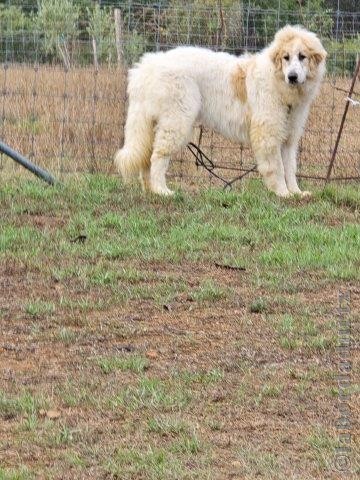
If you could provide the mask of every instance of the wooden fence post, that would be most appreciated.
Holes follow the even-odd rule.
[[[123,65],[124,61],[123,42],[123,34],[122,21],[121,10],[115,7],[114,11],[115,29],[116,43],[117,57],[118,65],[119,67]]]
[[[92,41],[93,53],[94,66],[95,70],[98,70],[99,68],[98,58],[97,49],[97,43],[95,37],[92,37]]]

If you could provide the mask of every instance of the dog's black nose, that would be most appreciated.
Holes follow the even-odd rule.
[[[288,75],[288,79],[291,84],[293,84],[297,83],[298,77],[299,76],[295,73],[291,73]]]

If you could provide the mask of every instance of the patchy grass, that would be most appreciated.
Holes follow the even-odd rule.
[[[185,390],[183,385],[179,382],[166,382],[156,378],[144,377],[139,380],[137,385],[128,387],[123,390],[111,400],[111,405],[115,408],[119,406],[123,406],[129,410],[152,409],[166,411],[181,410],[190,402],[191,398],[190,390]]]
[[[57,337],[59,341],[63,342],[65,344],[69,344],[73,343],[77,340],[77,336],[75,332],[72,330],[68,328],[64,327],[62,327],[58,333]]]
[[[30,416],[34,414],[37,414],[40,409],[47,407],[48,401],[41,396],[34,396],[29,392],[25,392],[20,395],[16,397],[11,397],[0,391],[0,413],[1,417],[6,418],[11,418],[17,416]]]
[[[150,432],[154,432],[164,436],[172,435],[170,436],[176,436],[182,433],[186,433],[189,429],[188,424],[184,421],[175,417],[167,416],[166,417],[162,416],[157,416],[148,420],[148,429]]]
[[[243,472],[251,478],[263,477],[264,478],[279,478],[280,470],[277,458],[273,453],[269,452],[265,452],[258,450],[246,447],[240,450],[239,454],[240,462],[241,463]]]
[[[0,480],[29,480],[35,477],[33,475],[26,467],[20,467],[16,469],[8,469],[0,467]]]
[[[145,478],[151,480],[165,480],[170,477],[176,480],[195,479],[202,475],[201,478],[210,479],[210,471],[206,472],[202,465],[199,467],[199,460],[195,459],[199,450],[193,446],[198,444],[191,442],[191,446],[186,442],[182,444],[184,448],[180,448],[180,452],[170,452],[164,449],[151,447],[146,450],[124,448],[117,451],[106,466],[107,471],[115,478],[120,478],[124,476],[129,479]],[[190,469],[185,466],[190,462],[194,467]]]
[[[267,303],[266,305],[266,300],[260,297],[261,298],[254,299],[251,303],[250,308],[250,312],[255,313],[261,313],[266,311]]]
[[[15,179],[0,185],[0,366],[0,479],[33,478],[92,478],[202,480],[241,478],[245,480],[301,478],[337,479],[331,463],[337,439],[333,427],[336,416],[337,334],[336,311],[339,291],[351,292],[351,321],[356,325],[360,303],[358,288],[360,273],[359,188],[330,186],[307,201],[301,199],[281,200],[266,191],[256,179],[238,191],[204,190],[197,193],[177,192],[173,199],[144,195],[136,188],[122,186],[117,178],[96,175],[69,179],[52,189],[37,181]],[[356,419],[360,411],[354,399],[359,387],[355,382],[351,387],[352,416]],[[359,364],[358,351],[351,350],[353,369]],[[358,445],[354,439],[354,466]]]
[[[39,317],[53,314],[55,311],[55,306],[52,302],[48,302],[39,300],[34,300],[36,301],[30,301],[25,307],[25,312],[31,316],[34,317]]]
[[[97,363],[103,373],[108,374],[114,372],[118,370],[123,371],[130,371],[136,373],[140,373],[147,369],[149,365],[149,361],[145,358],[141,356],[137,355],[130,355],[132,356],[122,357],[117,356],[107,357],[102,357],[97,359]]]
[[[231,294],[227,290],[222,287],[217,285],[211,280],[204,280],[198,288],[194,290],[191,296],[192,299],[197,302],[215,302],[222,299],[226,298]]]
[[[276,398],[280,396],[282,392],[283,388],[281,385],[273,384],[264,384],[261,388],[261,389],[256,400],[256,403],[259,404],[268,398]]]
[[[314,319],[305,314],[296,316],[285,314],[277,322],[276,327],[279,337],[279,344],[285,349],[291,350],[305,348],[314,351],[322,351],[335,346],[336,342],[333,326],[326,324],[318,325]]]
[[[343,206],[334,205],[331,194],[318,194],[313,202],[305,203],[300,200],[287,203],[272,196],[256,181],[248,189],[238,193],[207,190],[195,196],[182,196],[176,201],[144,197],[136,191],[120,190],[116,179],[98,176],[70,182],[61,187],[49,188],[39,183],[24,181],[22,190],[10,183],[1,197],[3,208],[7,208],[0,237],[0,252],[26,260],[36,257],[40,262],[49,259],[48,264],[54,269],[62,267],[57,273],[60,281],[74,277],[83,278],[88,285],[111,286],[123,283],[136,284],[149,281],[148,275],[154,279],[154,271],[141,269],[134,265],[120,265],[116,268],[112,261],[142,259],[146,262],[160,260],[177,261],[181,258],[191,260],[229,260],[252,267],[255,263],[269,275],[269,267],[277,279],[280,268],[288,274],[300,271],[316,270],[335,278],[359,279],[358,259],[359,234],[356,211],[345,220],[341,212]],[[205,279],[193,295],[200,300],[215,300],[225,296],[221,286],[209,279]],[[42,211],[43,223],[51,213],[52,228],[39,228],[33,225],[31,211]],[[57,206],[63,212],[56,226],[56,216],[43,205],[44,199]],[[356,188],[344,190],[343,198],[356,199]],[[20,202],[22,206],[22,226],[14,223]],[[128,195],[126,214],[116,207],[123,203],[122,195]],[[60,260],[65,258],[85,259],[70,266]],[[83,241],[76,240],[80,234],[85,237]],[[333,225],[333,219],[338,219],[338,225]],[[146,208],[146,202],[150,202],[150,208]],[[162,208],[152,209],[157,204]]]
[[[306,439],[306,443],[310,448],[309,454],[315,461],[318,467],[321,471],[325,471],[331,468],[331,464],[337,444],[333,437],[322,428],[317,427],[311,432]]]

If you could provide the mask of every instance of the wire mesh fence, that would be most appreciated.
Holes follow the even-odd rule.
[[[350,82],[360,51],[360,10],[352,0],[343,3],[347,10],[341,10],[342,2],[312,2],[295,2],[299,7],[294,10],[285,9],[293,0],[263,2],[275,8],[260,8],[251,1],[237,2],[208,1],[144,3],[122,2],[91,2],[81,8],[69,0],[39,2],[8,2],[0,8],[0,138],[17,150],[58,175],[77,172],[111,172],[114,153],[122,145],[126,103],[126,70],[146,51],[166,50],[178,45],[199,45],[236,54],[258,51],[271,41],[277,29],[288,23],[301,24],[319,34],[329,54],[327,78],[311,111],[299,153],[300,176],[324,179],[345,105]],[[201,147],[215,165],[220,176],[230,180],[253,166],[254,160],[250,150],[223,138],[214,132],[205,130],[201,134]],[[355,104],[350,106],[333,171],[333,178],[360,179],[360,109]],[[185,149],[173,161],[171,174],[185,182],[216,181],[206,170],[197,168],[190,152]],[[0,171],[13,173],[19,167],[4,157],[0,157]],[[359,81],[355,86],[353,99],[360,97]],[[194,131],[193,143],[199,143],[199,128]]]

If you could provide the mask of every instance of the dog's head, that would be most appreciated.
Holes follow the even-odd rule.
[[[269,48],[270,57],[275,66],[276,74],[278,77],[282,77],[285,82],[291,86],[302,85],[308,80],[318,76],[318,73],[324,74],[325,68],[325,61],[327,53],[316,35],[299,26],[286,26],[277,32],[273,41]]]

